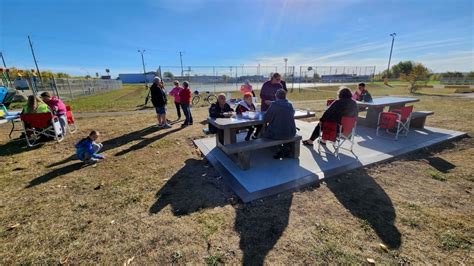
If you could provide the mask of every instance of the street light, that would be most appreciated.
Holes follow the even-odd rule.
[[[288,58],[284,58],[285,68],[285,74],[284,75],[286,81],[287,71],[287,64]]]
[[[138,50],[138,51],[141,55],[143,70],[145,82],[145,89],[147,90],[148,88],[147,79],[145,65],[144,61],[144,57],[143,53],[144,54],[146,50]]]
[[[393,38],[392,39],[391,48],[389,58],[387,72],[387,79],[385,83],[389,83],[388,82],[389,75],[390,65],[392,54],[393,49],[394,41],[396,34],[397,33],[393,33],[389,35]]]

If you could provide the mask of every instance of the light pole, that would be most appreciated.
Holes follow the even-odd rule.
[[[138,51],[141,55],[143,70],[145,82],[145,89],[147,90],[148,88],[147,79],[145,65],[144,61],[144,57],[143,53],[144,54],[146,50],[138,50]]]
[[[393,33],[389,35],[392,37],[391,48],[389,58],[387,70],[387,79],[385,83],[388,83],[389,74],[391,60],[393,48],[395,36],[396,36],[396,33]]]
[[[287,64],[288,58],[284,58],[285,67],[285,71],[284,76],[286,81],[287,71]]]
[[[183,52],[180,51],[179,53],[180,57],[181,71],[181,76],[183,79],[183,73],[184,75],[183,70],[182,55]]]

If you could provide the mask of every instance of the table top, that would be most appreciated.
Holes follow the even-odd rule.
[[[208,122],[216,127],[220,129],[233,128],[240,128],[263,124],[263,117],[264,113],[258,111],[255,118],[251,118],[245,117],[241,115],[235,115],[235,117],[227,118],[208,118]],[[315,112],[308,111],[302,110],[295,110],[295,116],[294,114],[295,119],[299,119],[304,118],[313,117],[315,116]]]
[[[402,104],[406,103],[417,102],[420,100],[416,98],[404,97],[380,97],[378,98],[373,98],[373,102],[363,102],[357,101],[358,106],[364,107],[368,107],[375,106],[373,107],[385,106],[389,106]]]

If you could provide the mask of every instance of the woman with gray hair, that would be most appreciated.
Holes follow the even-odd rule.
[[[159,77],[155,77],[152,85],[150,88],[151,97],[152,103],[155,108],[157,115],[158,124],[156,125],[160,128],[169,128],[172,126],[167,123],[166,116],[166,110],[167,98],[163,83]]]

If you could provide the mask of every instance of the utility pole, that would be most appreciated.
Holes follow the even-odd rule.
[[[36,69],[38,73],[40,80],[41,83],[43,83],[41,73],[38,66],[34,51],[30,36],[28,34],[28,37],[29,43],[33,58],[35,63]]]
[[[284,58],[285,67],[285,71],[284,76],[286,81],[287,73],[287,64],[288,58]]]
[[[141,55],[143,70],[145,82],[145,89],[148,89],[148,84],[146,72],[144,60],[144,55],[142,54],[144,54],[146,50],[138,50],[138,51]]]
[[[392,37],[391,48],[389,58],[387,70],[387,74],[385,83],[388,83],[389,76],[390,72],[389,73],[390,67],[390,66],[392,54],[393,49],[394,41],[396,34],[397,33],[393,33],[389,35]]]
[[[10,84],[10,86],[12,85],[11,82],[10,78],[9,73],[7,70],[7,65],[6,65],[4,57],[2,52],[0,52],[0,57],[2,58],[3,66],[4,66],[6,75],[8,80]]]
[[[182,52],[180,51],[179,53],[180,57],[181,71],[181,76],[182,78],[184,74],[183,67],[182,56]]]

